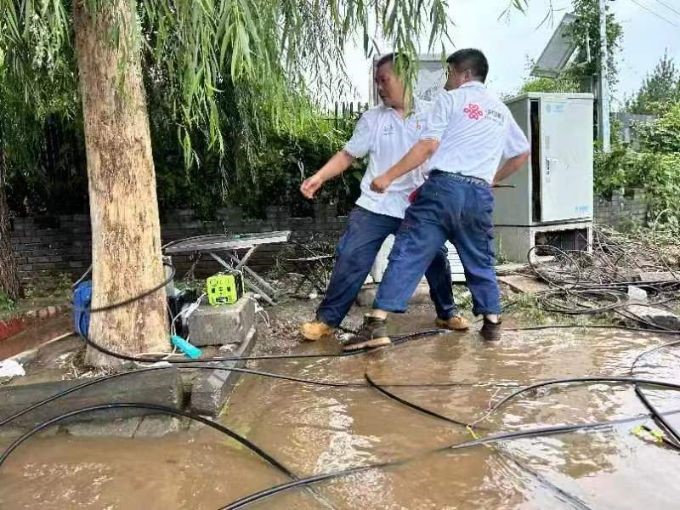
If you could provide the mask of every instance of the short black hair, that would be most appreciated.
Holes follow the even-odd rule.
[[[410,62],[408,58],[405,54],[396,52],[387,54],[379,58],[375,67],[376,71],[382,66],[388,63],[392,64],[396,64],[398,61],[404,68],[408,68]]]
[[[458,71],[470,70],[474,76],[484,82],[485,82],[489,69],[488,61],[483,52],[477,49],[470,48],[456,51],[447,58],[447,63],[452,65]]]

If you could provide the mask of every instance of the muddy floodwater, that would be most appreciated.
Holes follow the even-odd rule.
[[[322,387],[254,376],[243,376],[220,421],[250,439],[300,477],[400,459],[411,459],[392,467],[368,470],[318,483],[311,490],[294,489],[251,504],[248,509],[569,509],[680,509],[680,453],[640,438],[631,432],[637,423],[625,423],[609,429],[516,440],[496,445],[426,454],[430,450],[472,439],[467,429],[415,411],[369,387]],[[189,431],[155,439],[81,439],[61,436],[33,439],[24,445],[0,468],[0,509],[131,509],[156,510],[189,509],[218,509],[250,493],[291,480],[254,454],[212,430],[196,426]],[[673,338],[615,330],[553,330],[507,332],[501,344],[483,344],[475,332],[431,337],[352,357],[254,362],[249,367],[314,380],[363,383],[365,374],[400,397],[464,423],[474,422],[485,414],[491,404],[522,385],[547,379],[596,375],[628,376],[631,364],[639,353]],[[479,423],[481,436],[492,432],[526,430],[541,426],[618,419],[646,412],[630,386],[597,385],[566,387],[526,394]],[[637,369],[636,376],[678,382],[680,351],[669,350],[650,356]],[[661,411],[680,409],[680,393],[649,389],[646,394]],[[397,333],[432,327],[425,315],[409,314],[391,325]],[[338,348],[329,341],[293,347],[294,352],[332,352]],[[680,414],[668,417],[680,429]],[[440,386],[397,386],[422,383]],[[440,385],[460,381],[460,386]]]

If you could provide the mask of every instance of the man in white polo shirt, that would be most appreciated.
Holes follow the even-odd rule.
[[[386,333],[387,312],[404,312],[418,282],[442,245],[448,239],[455,246],[465,271],[466,281],[472,295],[474,315],[483,315],[482,337],[487,340],[498,340],[500,336],[500,296],[495,274],[492,217],[494,202],[492,185],[506,178],[520,168],[528,158],[530,147],[525,136],[502,101],[487,90],[484,84],[488,71],[488,62],[481,50],[465,49],[456,52],[448,58],[447,92],[438,99],[428,116],[428,124],[420,135],[420,140],[401,160],[372,182],[371,189],[380,193],[388,193],[394,184],[429,159],[430,175],[410,207],[397,234],[388,265],[373,305],[373,311],[365,317],[363,327],[344,348],[350,350],[389,344],[390,340]]]
[[[316,174],[304,181],[300,192],[311,200],[324,182],[341,174],[348,169],[356,158],[368,157],[368,167],[361,183],[361,195],[349,217],[348,225],[337,246],[335,265],[325,297],[317,311],[315,320],[301,325],[301,335],[308,340],[317,340],[332,333],[340,324],[352,306],[373,264],[380,247],[388,236],[397,232],[409,203],[409,195],[424,182],[420,169],[394,180],[388,192],[378,193],[370,189],[371,182],[398,161],[418,140],[426,125],[428,103],[413,101],[394,70],[396,59],[404,59],[401,64],[408,65],[404,56],[389,54],[377,62],[375,80],[383,105],[367,110],[358,121],[351,139],[342,150],[333,156]],[[428,266],[423,270],[430,286],[430,295],[435,305],[437,316],[436,324],[443,328],[461,330],[468,329],[469,323],[458,314],[453,300],[450,269],[444,245],[442,242],[433,253]]]

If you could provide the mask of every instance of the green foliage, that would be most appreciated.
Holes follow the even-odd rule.
[[[572,78],[568,76],[561,76],[563,77],[553,78],[543,77],[530,79],[524,82],[520,90],[521,93],[536,92],[559,93],[570,92],[578,92],[580,88],[579,84]]]
[[[362,37],[367,55],[376,47],[375,37],[390,41],[396,49],[412,56],[418,53],[417,39],[425,29],[429,29],[429,51],[447,32],[447,0],[327,0],[311,2],[288,0],[179,0],[175,2],[164,0],[126,1],[86,0],[83,5],[90,17],[109,16],[115,21],[112,34],[101,34],[125,51],[141,48],[149,80],[162,87],[183,151],[185,167],[200,163],[199,151],[203,145],[222,156],[229,155],[226,139],[232,136],[230,120],[222,117],[222,95],[238,91],[236,105],[243,114],[247,109],[249,116],[240,115],[240,144],[251,143],[248,134],[258,134],[257,122],[276,122],[282,108],[291,107],[289,91],[307,94],[311,84],[332,94],[338,94],[338,85],[328,79],[328,69],[338,68],[344,71],[344,46],[356,37]],[[57,94],[47,84],[52,80],[70,80],[73,86],[77,76],[73,51],[72,1],[0,0],[0,50],[7,54],[10,81],[29,104],[53,103]],[[115,10],[133,8],[138,23],[132,37],[136,41],[122,41],[115,24],[127,18]],[[407,79],[413,79],[416,69],[406,69]],[[73,103],[68,102],[62,107],[70,108]],[[76,85],[66,90],[77,91]]]
[[[16,307],[16,303],[3,292],[0,291],[0,312],[5,312],[12,311]]]
[[[50,72],[39,73],[25,90],[17,81],[17,75],[12,69],[17,66],[21,69],[21,65],[16,62],[17,54],[5,54],[0,46],[0,150],[4,155],[7,169],[8,201],[14,211],[41,212],[56,206],[66,213],[87,208],[86,194],[87,188],[82,131],[76,84],[72,76],[65,74],[65,67],[49,64],[51,52],[41,52],[35,66],[47,66]],[[27,102],[27,95],[34,94],[36,89],[49,90],[50,96],[35,97],[35,101]],[[23,76],[27,80],[33,80],[31,76]]]
[[[576,60],[564,70],[559,77],[554,78],[546,77],[528,79],[521,88],[520,92],[554,92],[558,93],[567,92],[590,91],[592,80],[600,73],[600,31],[599,4],[598,0],[573,0],[573,12],[578,18],[570,27],[567,34],[577,45],[578,49]],[[608,76],[610,87],[614,88],[618,80],[617,75],[616,57],[621,45],[623,30],[607,6],[607,54]],[[533,67],[532,61],[529,67]]]
[[[617,147],[608,154],[597,152],[595,158],[594,177],[595,193],[606,196],[617,190],[625,191],[639,188],[644,190],[652,219],[658,216],[660,223],[667,224],[678,231],[680,227],[680,173],[680,152],[666,153],[636,152],[624,147]]]
[[[93,21],[102,15],[113,19],[113,30],[101,36],[128,56],[130,51],[140,51],[147,94],[153,148],[162,207],[194,206],[205,216],[228,198],[257,210],[298,190],[299,163],[309,172],[336,149],[345,135],[317,120],[320,102],[325,99],[337,100],[346,90],[342,80],[332,79],[328,69],[337,69],[343,78],[345,44],[361,37],[367,56],[377,49],[375,39],[389,41],[396,49],[412,56],[422,50],[415,44],[422,32],[429,31],[428,52],[447,34],[447,0],[327,0],[308,2],[289,0],[143,0],[86,0],[81,4]],[[0,123],[12,186],[13,208],[23,207],[24,198],[30,196],[28,209],[48,211],[57,204],[50,197],[50,188],[77,201],[86,210],[86,179],[77,68],[74,50],[73,0],[0,0],[0,72]],[[135,25],[130,40],[122,40],[121,34],[131,33],[118,25],[132,14]],[[352,180],[329,187],[325,192],[343,195]],[[46,144],[48,128],[57,132],[58,143]],[[411,81],[418,69],[396,67]],[[118,67],[123,79],[125,66]],[[516,0],[519,9],[525,1]]]
[[[636,131],[639,135],[641,146],[644,151],[663,153],[667,154],[672,153],[680,153],[680,100],[672,105],[668,105],[668,109],[660,118],[653,122],[641,125],[636,127]]]
[[[579,18],[570,26],[569,35],[579,46],[579,53],[576,63],[566,71],[568,76],[577,82],[589,82],[592,77],[599,75],[601,54],[600,47],[600,25],[599,0],[573,0],[573,12]],[[607,65],[610,87],[614,87],[618,81],[618,73],[616,63],[616,56],[621,47],[623,32],[621,24],[617,22],[608,5],[606,18],[607,26]]]
[[[673,60],[666,51],[651,73],[647,75],[641,87],[634,97],[626,102],[626,110],[631,113],[638,114],[643,114],[662,115],[675,103],[680,102],[680,73],[676,67]]]
[[[615,191],[636,187],[635,183],[631,179],[637,164],[638,153],[631,151],[627,147],[615,145],[612,148],[611,152],[607,153],[597,150],[594,155],[594,189],[597,194],[609,197]]]
[[[55,272],[38,279],[35,279],[26,285],[25,292],[25,298],[29,300],[45,298],[61,298],[70,297],[72,291],[71,286],[73,284],[71,275],[64,273],[59,273]]]

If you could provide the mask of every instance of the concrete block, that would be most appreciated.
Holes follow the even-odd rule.
[[[508,286],[515,291],[523,293],[533,294],[548,290],[549,286],[543,282],[530,276],[521,275],[517,274],[518,275],[511,275],[499,276],[498,280]]]
[[[167,415],[162,416],[148,416],[140,418],[141,422],[135,431],[133,437],[138,438],[142,437],[149,438],[155,438],[164,436],[167,434],[178,432],[188,429],[190,424],[190,420],[184,418],[174,417]]]
[[[678,280],[678,276],[673,273],[669,272],[640,272],[638,276],[641,281],[667,282],[672,282]]]
[[[11,422],[13,426],[30,427],[60,414],[91,406],[117,402],[142,402],[181,408],[184,398],[182,382],[178,369],[170,368],[163,370],[144,372],[118,378],[112,381],[95,384],[67,395],[35,410]],[[84,382],[84,380],[63,381],[58,381],[0,387],[0,419],[7,417],[39,401]],[[99,411],[74,417],[63,424],[95,420],[106,420],[151,414],[155,411],[130,408]]]
[[[142,417],[132,417],[128,418],[120,418],[107,422],[84,422],[72,423],[62,427],[63,431],[70,435],[80,437],[113,437],[132,438],[139,427],[142,420]]]
[[[227,369],[243,366],[244,362],[238,360],[229,362],[222,362],[218,366],[225,369],[211,371],[205,370],[198,371],[193,379],[189,406],[190,410],[202,415],[213,416],[219,415],[226,401],[242,373],[232,371]],[[244,342],[239,345],[239,350],[232,355],[239,357],[248,356],[256,340],[256,330],[253,326]]]
[[[661,328],[665,328],[676,331],[680,329],[680,317],[669,311],[661,308],[657,308],[649,306],[637,305],[628,305],[625,309],[645,321],[651,323],[651,325],[643,325],[643,327],[653,327],[652,324]],[[635,326],[640,325],[636,323]]]
[[[240,343],[244,342],[255,324],[255,301],[247,293],[234,305],[217,306],[201,305],[189,318],[188,325],[191,343],[197,346],[216,345],[221,345],[229,343]]]
[[[647,292],[643,289],[633,286],[628,286],[627,292],[629,300],[634,301],[640,303],[647,303],[648,299]]]

